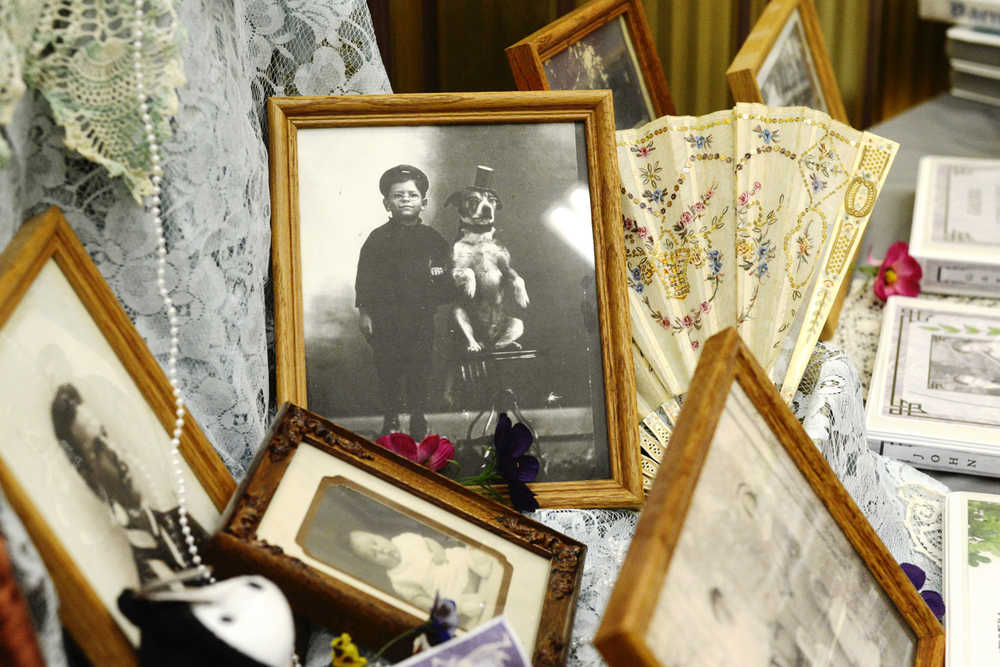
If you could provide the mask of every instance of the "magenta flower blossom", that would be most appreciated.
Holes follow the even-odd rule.
[[[377,438],[376,443],[410,460],[424,465],[432,470],[437,471],[444,467],[454,456],[454,446],[448,439],[436,434],[427,435],[419,444],[408,434],[396,432]]]
[[[920,265],[908,252],[908,244],[904,242],[896,242],[890,246],[886,255],[879,268],[874,282],[873,291],[879,299],[885,301],[889,296],[896,295],[915,297],[920,294],[920,280],[922,276],[922,270]]]

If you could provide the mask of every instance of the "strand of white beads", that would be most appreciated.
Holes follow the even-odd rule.
[[[175,402],[175,420],[170,442],[170,457],[174,471],[181,529],[191,565],[199,570],[202,577],[210,583],[216,583],[211,571],[203,562],[191,531],[188,517],[185,482],[180,447],[180,442],[184,424],[185,406],[177,375],[177,363],[179,344],[179,329],[177,312],[165,281],[167,251],[161,205],[161,184],[163,172],[159,145],[152,122],[143,79],[142,62],[144,0],[135,0],[135,19],[133,35],[133,60],[136,96],[152,165],[152,192],[148,200],[149,212],[153,219],[157,237],[157,284],[169,321],[170,346],[168,356],[167,375]],[[298,657],[293,651],[291,663],[293,667],[302,667]]]
[[[180,450],[180,442],[184,424],[185,407],[177,376],[177,363],[179,339],[179,330],[177,312],[165,281],[167,251],[161,207],[161,182],[163,174],[159,144],[153,126],[143,80],[142,61],[144,0],[135,0],[135,22],[133,34],[133,60],[136,96],[152,165],[152,192],[148,200],[148,210],[153,219],[157,237],[157,286],[168,316],[170,340],[167,374],[175,402],[175,420],[170,442],[170,456],[175,475],[177,499],[179,506],[179,521],[190,563],[201,572],[202,577],[211,582],[215,581],[200,555],[189,525],[184,475]]]

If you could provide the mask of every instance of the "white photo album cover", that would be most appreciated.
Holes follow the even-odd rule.
[[[885,307],[879,344],[866,410],[866,426],[870,440],[885,440],[956,447],[963,451],[985,454],[998,451],[1000,442],[1000,314],[994,309],[956,303],[892,296]]]
[[[947,656],[946,663],[949,667],[968,667],[1000,664],[1000,642],[997,637],[1000,621],[1000,557],[1000,495],[961,492],[947,494],[945,505],[944,528],[944,586],[946,613]]]
[[[909,251],[923,264],[925,280],[924,289],[930,292],[993,295],[1000,292],[1000,174],[1000,160],[926,156],[920,162]]]

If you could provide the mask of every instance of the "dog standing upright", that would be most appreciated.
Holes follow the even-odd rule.
[[[514,302],[521,308],[527,308],[529,301],[524,280],[511,266],[510,251],[494,238],[496,213],[502,206],[500,198],[492,186],[493,169],[480,165],[477,169],[475,184],[450,194],[444,206],[456,206],[459,218],[458,237],[453,246],[453,264],[452,275],[461,295],[453,311],[455,320],[465,339],[467,352],[476,352],[521,346],[517,342],[525,330],[523,321],[506,313],[503,305],[505,290],[509,285]]]

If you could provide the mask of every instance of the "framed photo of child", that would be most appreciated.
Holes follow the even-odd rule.
[[[469,631],[503,614],[538,666],[564,663],[585,555],[585,546],[293,404],[284,404],[209,548],[210,561],[225,573],[263,573],[281,587],[296,612],[374,647],[426,620],[436,597],[454,601],[458,627]]]
[[[507,48],[506,53],[518,90],[586,90],[611,89],[613,96],[616,129],[628,129],[643,125],[658,117],[674,113],[674,106],[641,0],[591,0]]]
[[[554,91],[269,99],[277,399],[303,405],[370,440],[395,432],[406,432],[418,440],[434,432],[455,443],[455,463],[444,472],[469,477],[483,469],[501,412],[528,426],[540,467],[532,487],[542,507],[626,507],[641,504],[634,384],[625,283],[611,99],[606,91]]]
[[[943,628],[782,398],[733,327],[712,336],[705,344],[665,456],[593,642],[610,667],[728,664],[738,655],[740,664],[769,665],[804,664],[942,666],[946,646]]]
[[[0,444],[0,487],[29,533],[59,594],[61,622],[92,664],[136,665],[140,631],[118,610],[117,599],[124,588],[137,588],[194,566],[187,554],[169,456],[171,433],[175,429],[174,397],[168,379],[58,208],[53,207],[26,221],[0,257],[0,377],[0,414],[9,436]],[[191,536],[200,543],[213,531],[236,484],[192,416],[186,414],[179,439]]]

